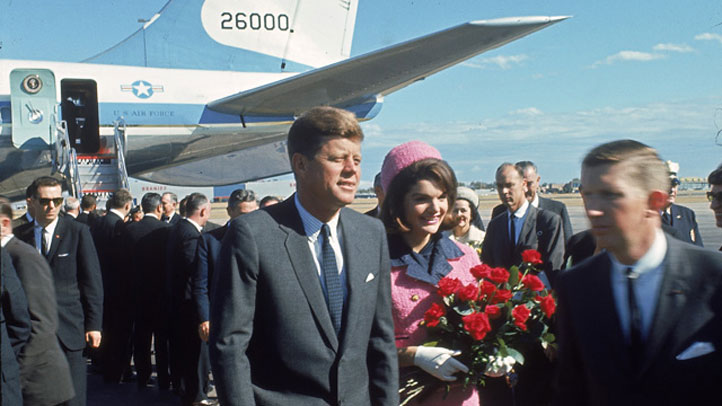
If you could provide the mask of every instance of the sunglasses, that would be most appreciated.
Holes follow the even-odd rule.
[[[709,202],[712,202],[716,200],[718,203],[722,203],[722,192],[715,193],[711,192],[707,192],[706,195]]]
[[[65,198],[59,197],[55,198],[39,198],[37,199],[40,203],[43,206],[47,206],[52,202],[56,207],[60,206],[63,202]]]

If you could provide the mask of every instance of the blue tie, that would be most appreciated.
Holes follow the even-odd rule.
[[[323,224],[321,231],[323,235],[322,250],[322,260],[321,269],[326,286],[327,300],[329,311],[336,334],[340,333],[343,308],[343,291],[335,257],[334,251],[330,243],[330,230],[328,224]]]

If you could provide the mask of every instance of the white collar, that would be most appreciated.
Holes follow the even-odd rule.
[[[531,205],[536,208],[540,207],[539,206],[539,195],[540,194],[536,193],[533,200],[531,201]]]
[[[147,213],[143,215],[145,216],[143,217],[149,216],[154,218],[160,220],[157,215],[156,215],[153,213]]]
[[[52,235],[58,223],[59,217],[55,217],[57,218],[54,220],[49,224],[45,227],[46,232]],[[34,227],[39,228],[40,228],[42,232],[43,227],[36,220],[34,223]]]
[[[13,238],[14,235],[11,232],[11,234],[4,236],[1,238],[0,239],[0,246],[5,247],[9,241]]]
[[[201,226],[197,223],[191,219],[189,218],[185,218],[185,220],[186,220],[192,224],[198,231],[199,232],[201,232],[203,228],[202,226]]]
[[[116,209],[115,208],[111,208],[110,211],[111,212],[117,215],[121,220],[125,219],[125,215],[123,213]]]
[[[525,198],[523,203],[521,207],[514,212],[512,214],[510,211],[510,216],[512,215],[518,218],[523,218],[525,215],[529,207],[529,202]]]

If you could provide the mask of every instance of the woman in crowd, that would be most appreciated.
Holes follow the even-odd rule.
[[[473,190],[467,187],[459,186],[457,189],[457,198],[454,204],[452,214],[453,218],[457,225],[454,228],[451,237],[458,242],[469,245],[480,255],[481,247],[485,234],[476,224],[480,221],[478,210],[478,196]]]
[[[419,324],[430,305],[440,300],[436,293],[438,281],[445,276],[456,278],[465,284],[476,282],[468,270],[479,263],[479,258],[471,248],[451,240],[445,231],[454,227],[447,214],[456,199],[457,182],[452,169],[444,162],[436,149],[422,142],[412,141],[395,147],[387,155],[383,163],[381,179],[386,195],[382,209],[381,218],[387,228],[391,263],[393,315],[402,377],[409,368],[420,368],[442,381],[452,382],[456,380],[455,373],[468,371],[467,367],[453,357],[461,355],[452,348],[420,346],[427,340],[426,328]],[[441,390],[424,399],[424,405],[480,405],[477,390],[472,387],[464,389],[458,384],[444,399],[445,391]]]

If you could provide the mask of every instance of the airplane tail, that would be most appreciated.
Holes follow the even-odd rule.
[[[116,45],[83,61],[91,63],[208,70],[247,70],[263,72],[305,71],[349,58],[358,4],[358,0],[232,0],[170,0],[143,27]]]

